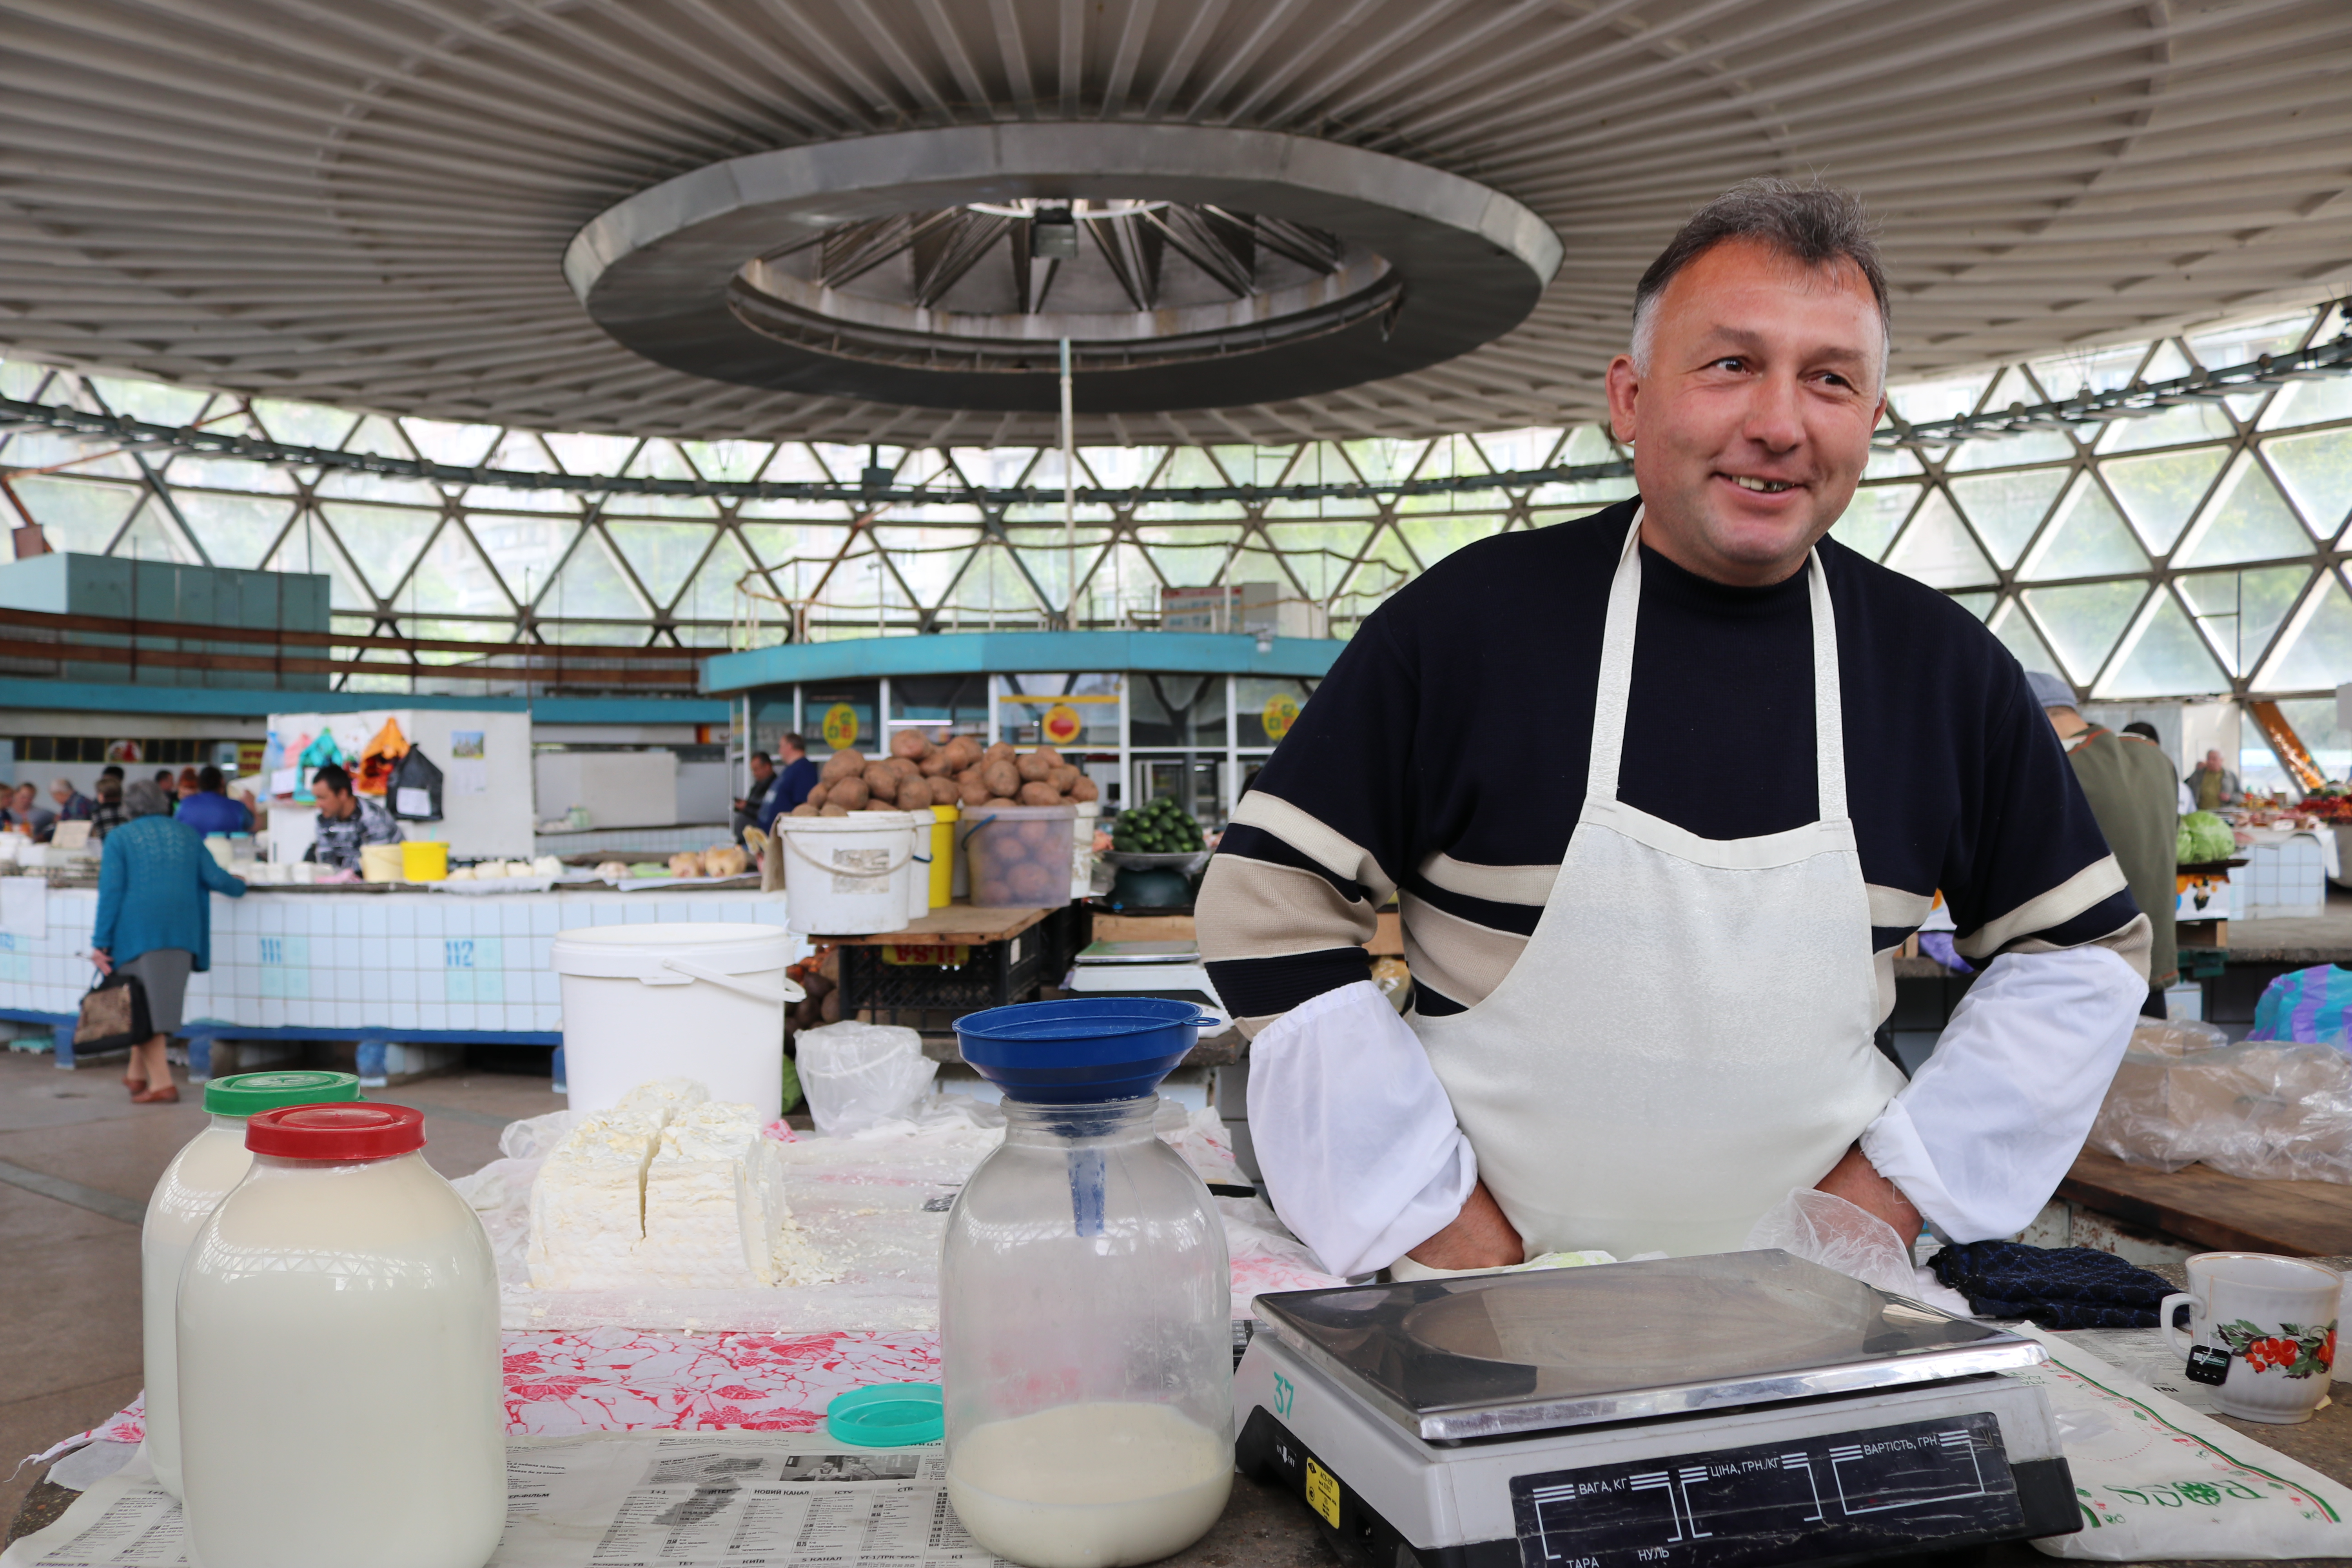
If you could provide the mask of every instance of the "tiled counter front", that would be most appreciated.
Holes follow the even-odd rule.
[[[507,1035],[551,1039],[562,1030],[559,979],[550,967],[550,943],[560,931],[585,926],[667,921],[741,921],[783,926],[785,906],[781,895],[747,889],[708,893],[577,891],[472,897],[424,893],[289,894],[256,889],[242,899],[212,898],[212,969],[191,979],[185,1008],[189,1032],[303,1029],[384,1038]],[[48,896],[46,936],[0,931],[0,1016],[54,1020],[72,1016],[93,974],[88,961],[97,896],[92,890],[60,890]],[[805,941],[794,939],[794,958],[806,952]]]

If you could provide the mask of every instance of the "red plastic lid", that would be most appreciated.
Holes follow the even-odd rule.
[[[392,1104],[343,1102],[278,1108],[256,1113],[247,1121],[246,1142],[251,1152],[286,1158],[334,1162],[371,1160],[411,1152],[425,1146],[424,1114],[415,1109]]]

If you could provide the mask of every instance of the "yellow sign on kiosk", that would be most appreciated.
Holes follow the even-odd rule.
[[[1261,717],[1264,731],[1269,742],[1277,742],[1285,737],[1297,720],[1299,712],[1299,705],[1296,698],[1286,693],[1278,692],[1267,700],[1262,710]]]
[[[848,702],[837,702],[826,710],[823,718],[821,732],[825,743],[834,751],[846,750],[854,746],[861,731],[857,710]]]
[[[1066,745],[1078,739],[1083,730],[1083,721],[1076,710],[1066,703],[1056,703],[1045,712],[1040,721],[1041,732],[1046,742],[1057,747]]]

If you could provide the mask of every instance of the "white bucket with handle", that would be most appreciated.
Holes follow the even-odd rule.
[[[787,922],[792,931],[835,936],[874,934],[901,931],[907,924],[913,852],[912,819],[906,812],[860,812],[836,817],[779,816],[773,825],[784,864]]]
[[[684,1077],[702,1081],[714,1100],[751,1104],[769,1119],[782,1113],[784,1013],[804,993],[785,975],[792,942],[786,931],[772,925],[747,923],[648,922],[576,929],[558,933],[551,944],[551,964],[561,978],[569,1107],[581,1113],[606,1109],[639,1084],[656,1078]]]

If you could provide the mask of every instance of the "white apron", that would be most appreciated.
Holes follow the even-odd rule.
[[[1625,540],[1608,604],[1585,802],[1544,910],[1523,952],[1494,992],[1461,1015],[1409,1018],[1474,1150],[1480,1175],[1531,1256],[1568,1248],[1699,1255],[1739,1248],[1754,1221],[1792,1189],[1825,1176],[1904,1082],[1873,1043],[1877,1001],[1867,896],[1846,803],[1836,635],[1819,552],[1809,559],[1820,821],[1764,837],[1709,841],[1616,799],[1640,597],[1639,515]],[[1738,788],[1741,763],[1725,757],[1723,788]]]

